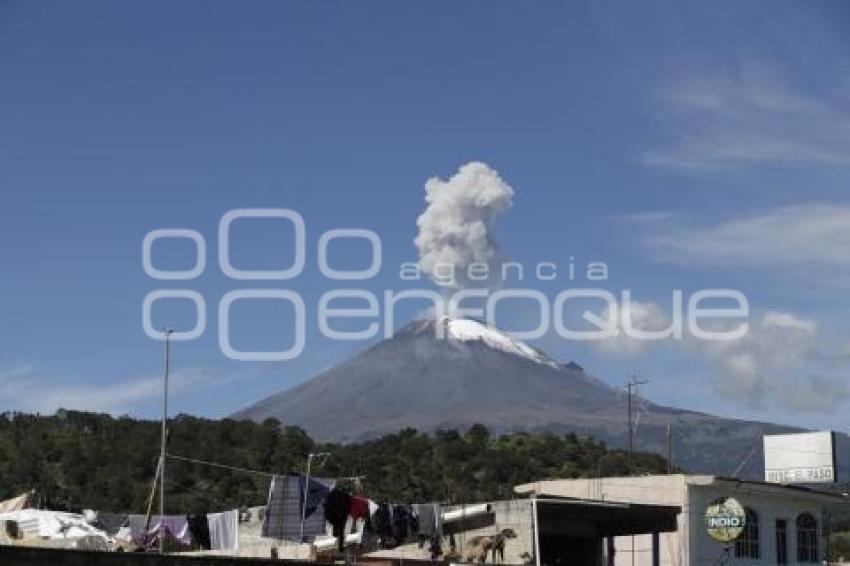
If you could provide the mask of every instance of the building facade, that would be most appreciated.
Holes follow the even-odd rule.
[[[764,565],[788,565],[821,564],[825,558],[824,529],[829,520],[829,510],[844,501],[843,497],[794,486],[788,486],[700,475],[651,476],[543,481],[520,485],[515,488],[517,494],[538,497],[561,497],[681,507],[676,531],[659,534],[615,537],[609,547],[614,550],[609,562],[619,566],[651,566],[655,564],[671,566],[711,566],[717,564]],[[733,497],[743,504],[747,515],[747,527],[734,543],[723,544],[712,539],[705,528],[704,515],[711,502],[722,497]]]

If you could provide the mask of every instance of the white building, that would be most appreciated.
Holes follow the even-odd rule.
[[[609,564],[620,566],[710,566],[720,563],[728,551],[728,564],[753,565],[811,564],[822,563],[825,553],[823,532],[830,508],[847,500],[842,496],[815,491],[806,488],[701,475],[650,476],[541,481],[518,486],[514,489],[519,494],[540,498],[555,497],[680,507],[676,531],[659,534],[615,537],[608,544]],[[704,524],[704,513],[712,501],[721,497],[733,497],[744,505],[748,514],[747,528],[734,544],[725,546],[709,537]]]

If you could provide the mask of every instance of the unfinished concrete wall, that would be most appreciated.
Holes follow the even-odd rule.
[[[517,538],[506,539],[504,564],[524,564],[534,556],[533,512],[530,500],[523,499],[494,502],[490,504],[494,519],[492,525],[463,531],[454,535],[458,551],[463,554],[474,537],[483,536],[492,536],[504,529],[512,529]],[[382,550],[366,555],[370,557],[381,557],[401,559],[417,559],[426,560],[430,558],[427,543],[422,549],[415,543],[400,546],[390,550]],[[449,552],[449,536],[443,538],[443,552]],[[459,510],[462,506],[443,507],[443,511]],[[493,554],[488,554],[487,563],[493,562]]]
[[[689,537],[688,532],[690,523],[689,510],[686,504],[687,483],[685,475],[666,475],[607,478],[597,478],[539,481],[516,487],[518,493],[537,493],[539,497],[550,496],[644,504],[682,506],[682,511],[677,518],[677,532],[659,534],[660,566],[687,566]],[[614,538],[615,566],[652,566],[652,535],[638,535]]]

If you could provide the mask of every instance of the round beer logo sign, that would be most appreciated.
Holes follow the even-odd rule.
[[[723,497],[715,500],[710,504],[705,514],[706,526],[709,536],[720,542],[728,543],[733,541],[741,535],[746,525],[746,512],[740,502],[730,497]]]

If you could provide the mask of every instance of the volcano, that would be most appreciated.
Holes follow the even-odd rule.
[[[593,376],[575,363],[559,363],[539,350],[475,319],[442,318],[412,321],[393,336],[301,384],[264,399],[234,414],[232,418],[263,420],[273,416],[283,424],[301,426],[316,440],[340,442],[364,441],[408,427],[428,432],[443,429],[466,429],[479,422],[494,433],[550,431],[590,436],[616,447],[623,447],[627,440],[626,394]],[[761,435],[799,430],[782,425],[730,419],[659,405],[644,399],[633,399],[639,419],[635,444],[637,450],[666,453],[668,424],[674,437],[674,462],[687,471],[760,478],[762,474]]]

